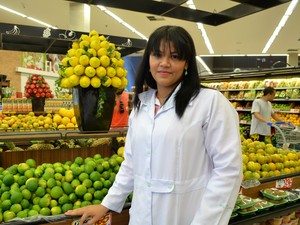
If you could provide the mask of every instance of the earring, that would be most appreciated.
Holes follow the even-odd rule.
[[[185,69],[185,71],[184,75],[187,76],[188,74],[187,69]]]

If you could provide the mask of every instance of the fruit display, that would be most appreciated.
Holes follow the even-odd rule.
[[[43,76],[34,74],[30,76],[26,82],[25,89],[24,93],[26,98],[54,98],[54,95],[51,90],[50,87],[46,81]]]
[[[246,180],[258,180],[264,178],[272,177],[281,175],[286,174],[290,174],[300,172],[300,152],[291,149],[283,150],[284,149],[274,147],[272,144],[265,144],[264,142],[254,141],[250,139],[246,139],[242,141],[243,172],[244,178]]]
[[[127,72],[124,68],[124,61],[121,57],[120,53],[113,43],[110,43],[103,35],[99,35],[97,31],[93,30],[88,34],[82,34],[79,40],[72,43],[72,48],[68,50],[66,58],[64,57],[60,66],[59,74],[60,76],[56,83],[59,87],[68,88],[79,86],[83,88],[92,87],[94,88],[107,87],[111,86],[118,89],[122,89],[126,87],[128,82],[126,76]]]
[[[51,114],[49,113],[45,115],[36,115],[33,111],[26,114],[14,114],[8,115],[4,114],[0,115],[0,132],[24,131],[32,131],[55,130],[72,130],[77,129],[77,124],[73,108],[68,109],[66,108],[60,108],[57,113]]]
[[[73,161],[49,163],[44,163],[40,165],[36,165],[35,159],[28,159],[21,163],[13,165],[5,169],[0,167],[1,196],[0,200],[1,204],[0,217],[0,222],[6,222],[17,217],[22,218],[40,215],[45,216],[62,214],[68,210],[92,204],[99,204],[107,193],[115,178],[120,166],[124,159],[117,154],[107,157],[102,157],[99,153],[91,157],[82,158],[78,156]]]

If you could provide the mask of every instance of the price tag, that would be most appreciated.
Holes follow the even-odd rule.
[[[290,109],[291,112],[295,113],[299,113],[299,109]]]
[[[111,225],[112,223],[112,213],[108,213],[104,216],[100,219],[100,220],[93,224],[94,225]],[[79,225],[79,220],[76,220],[72,222],[72,225]],[[86,219],[83,223],[83,225],[87,225],[85,224],[91,219],[90,218]]]
[[[243,110],[243,107],[238,107],[235,109],[239,110]]]
[[[247,121],[245,120],[240,120],[240,123],[243,124],[247,124]]]
[[[275,187],[281,189],[288,189],[292,188],[293,179],[291,178],[287,178],[283,179],[280,179],[276,180],[276,182]]]

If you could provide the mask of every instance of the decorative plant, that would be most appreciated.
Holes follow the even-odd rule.
[[[67,55],[62,60],[59,71],[59,78],[56,82],[56,85],[62,88],[72,88],[77,87],[88,88],[90,87],[99,89],[99,96],[97,112],[97,117],[101,117],[103,110],[103,104],[106,99],[104,90],[107,88],[122,89],[126,87],[128,82],[126,76],[127,72],[124,66],[124,61],[121,57],[121,54],[115,46],[115,44],[109,42],[103,35],[99,35],[97,31],[93,30],[88,34],[82,34],[79,40],[72,42],[72,48],[68,50]]]
[[[54,98],[54,95],[51,90],[50,87],[47,82],[42,75],[38,75],[34,74],[30,76],[26,82],[25,89],[25,97],[28,98]]]

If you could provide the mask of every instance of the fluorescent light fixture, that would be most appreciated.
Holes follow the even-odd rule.
[[[142,38],[146,40],[148,40],[148,38],[144,35],[138,31],[133,27],[124,21],[122,19],[112,12],[104,7],[105,6],[98,5],[97,6],[100,10],[104,12],[110,16],[124,26],[132,32],[136,34]]]
[[[276,38],[280,31],[287,21],[289,17],[293,12],[293,11],[296,6],[298,2],[298,0],[292,0],[292,1],[288,7],[284,15],[281,19],[278,25],[274,31],[272,35],[266,44],[263,50],[262,49],[262,53],[266,53]]]
[[[197,23],[198,29],[201,30],[202,36],[206,45],[206,46],[211,54],[214,54],[214,51],[211,44],[209,39],[204,28],[203,24],[201,23]]]
[[[0,9],[2,9],[6,11],[14,14],[24,18],[28,19],[44,26],[49,27],[53,29],[58,29],[58,28],[49,24],[34,18],[33,18],[21,13],[6,7],[2,5],[0,5]]]
[[[197,61],[201,63],[200,64],[204,67],[206,72],[210,74],[212,74],[211,70],[210,69],[200,56],[196,56]]]

